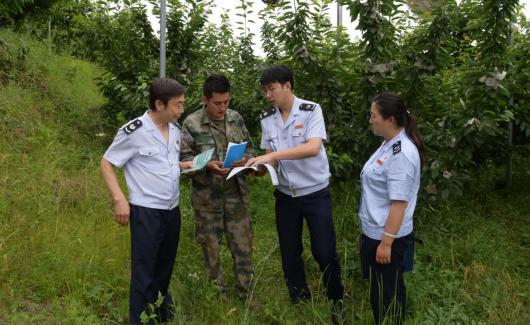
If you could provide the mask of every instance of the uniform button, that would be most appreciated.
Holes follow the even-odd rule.
[[[283,138],[285,141],[286,137],[286,136],[284,136]]]

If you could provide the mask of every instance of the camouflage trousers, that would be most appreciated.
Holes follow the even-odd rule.
[[[225,234],[233,261],[233,269],[237,282],[238,295],[242,298],[246,297],[247,291],[251,286],[254,272],[252,262],[252,231],[247,208],[243,203],[240,196],[238,195],[234,197],[225,197],[221,200],[223,208],[222,211],[207,211],[195,210],[196,239],[203,249],[204,263],[206,271],[210,279],[214,281],[222,291],[226,287],[222,270],[221,265],[220,253],[223,234]]]

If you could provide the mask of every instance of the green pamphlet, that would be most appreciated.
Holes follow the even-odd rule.
[[[214,151],[214,147],[205,151],[194,157],[193,162],[193,167],[181,171],[182,174],[188,173],[200,170],[204,168],[211,159]]]

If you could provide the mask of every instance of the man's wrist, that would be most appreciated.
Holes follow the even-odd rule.
[[[126,201],[125,197],[115,197],[117,198],[113,198],[114,205],[115,204],[117,204],[121,202]]]
[[[391,246],[394,240],[394,238],[386,235],[386,232],[383,236],[383,238],[381,240],[381,244]]]

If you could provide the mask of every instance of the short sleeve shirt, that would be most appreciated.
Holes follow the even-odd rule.
[[[420,182],[421,164],[417,148],[403,130],[391,140],[383,144],[370,158],[365,164],[360,176],[361,180],[361,202],[359,213],[363,233],[369,237],[378,240],[382,238],[392,201],[404,201],[408,203],[400,229],[397,237],[405,236],[412,232],[413,226],[412,220],[417,198]]]
[[[274,151],[292,148],[303,144],[312,138],[321,138],[324,142],[327,138],[323,114],[319,104],[295,97],[288,120],[284,123],[279,109],[275,109],[274,113],[261,120],[262,134],[260,148],[265,149],[270,149]],[[317,156],[296,160],[283,160],[278,163],[278,177],[279,181],[278,190],[293,197],[310,194],[328,186],[330,176],[328,160],[323,143]]]
[[[144,115],[128,123],[123,127],[119,129],[112,143],[105,153],[104,158],[118,168],[123,166],[129,194],[129,203],[150,208],[164,209],[168,210],[177,206],[179,201],[179,178],[180,174],[179,163],[180,141],[180,127],[172,123],[168,123],[169,133],[169,139],[167,143],[147,112]],[[132,122],[134,126],[132,132],[125,132],[125,128],[131,125]],[[141,126],[137,127],[139,119]]]

